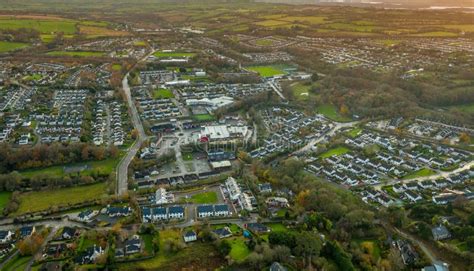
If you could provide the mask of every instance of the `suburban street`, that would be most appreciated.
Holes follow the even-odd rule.
[[[128,168],[131,162],[139,150],[143,142],[147,141],[147,136],[145,132],[137,109],[134,103],[131,95],[131,91],[129,86],[128,77],[130,73],[129,71],[124,77],[122,81],[122,87],[126,97],[132,123],[134,128],[137,132],[137,138],[133,145],[129,149],[126,154],[119,163],[116,172],[117,176],[117,180],[116,195],[123,195],[127,192],[128,188]],[[151,50],[151,53],[142,58],[139,62],[146,60],[155,50]]]

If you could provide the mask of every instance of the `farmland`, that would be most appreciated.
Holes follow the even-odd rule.
[[[48,52],[47,55],[52,56],[60,56],[79,57],[96,57],[105,56],[105,54],[104,52],[86,51],[51,51],[53,52]]]
[[[12,51],[24,48],[29,46],[28,44],[24,43],[14,42],[0,41],[0,53],[3,53]]]

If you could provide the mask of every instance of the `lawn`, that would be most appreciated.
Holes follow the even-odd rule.
[[[117,158],[111,158],[104,160],[98,161],[94,161],[83,163],[77,163],[66,165],[62,165],[54,166],[43,168],[35,169],[20,171],[21,175],[27,178],[31,178],[35,176],[40,175],[46,174],[47,175],[51,175],[55,177],[59,177],[65,175],[64,168],[67,167],[80,167],[85,165],[89,168],[81,172],[82,175],[89,175],[96,172],[102,175],[107,175],[113,172],[123,155],[123,153]]]
[[[150,234],[143,234],[145,235],[141,235],[141,237],[143,240],[145,248],[144,247],[145,252],[149,255],[152,255],[154,253],[153,248],[153,236]]]
[[[174,52],[162,51],[158,51],[153,54],[155,57],[162,58],[187,58],[192,57],[196,55],[195,53],[187,52]]]
[[[319,155],[319,157],[324,159],[325,158],[329,158],[329,157],[342,155],[350,151],[348,148],[341,146],[329,150]]]
[[[192,202],[196,204],[214,204],[218,202],[217,192],[211,191],[209,192],[205,192],[193,195],[192,195],[190,199],[191,201]]]
[[[54,56],[61,56],[80,57],[99,57],[107,55],[103,52],[91,51],[50,51],[52,52],[48,52],[47,55]]]
[[[403,177],[403,179],[412,179],[429,176],[435,174],[436,172],[428,168],[424,168],[409,174]]]
[[[29,46],[29,44],[25,43],[14,42],[0,41],[0,53],[4,53],[20,49]],[[1,19],[0,21],[1,23]]]
[[[209,114],[196,114],[198,115],[194,115],[193,118],[198,121],[211,121],[215,119],[215,117]]]
[[[11,215],[16,216],[30,212],[33,212],[47,210],[55,206],[59,206],[79,203],[91,200],[100,199],[106,195],[107,183],[97,183],[97,184],[52,190],[39,191],[22,193],[19,197],[20,202],[18,210]]]
[[[362,129],[360,128],[355,128],[347,132],[347,135],[352,138],[354,138],[358,136],[362,131]]]
[[[231,258],[238,262],[243,262],[250,253],[249,249],[245,243],[245,239],[238,237],[239,238],[228,239],[231,244],[231,250],[229,254]]]
[[[271,224],[267,224],[265,225],[271,228],[271,231],[276,232],[285,232],[290,230],[284,225],[280,223],[269,223]]]
[[[4,208],[5,208],[9,201],[12,193],[10,192],[0,192],[0,212],[2,212]]]
[[[337,110],[337,109],[335,106],[328,104],[324,105],[322,105],[317,107],[316,110],[316,112],[325,116],[326,117],[335,121],[342,122],[346,122],[350,121],[350,118],[342,116]]]
[[[193,160],[193,156],[192,153],[182,153],[182,157],[184,161],[191,161]]]
[[[278,75],[284,75],[288,73],[281,68],[282,67],[270,65],[268,66],[253,66],[247,67],[248,70],[256,72],[261,76],[264,77],[270,77]]]
[[[153,95],[152,95],[154,99],[169,99],[174,98],[174,95],[172,91],[167,89],[161,88],[159,89],[157,89],[153,90]]]

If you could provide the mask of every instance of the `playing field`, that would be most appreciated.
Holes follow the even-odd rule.
[[[293,95],[297,100],[307,100],[309,97],[309,92],[311,88],[311,84],[305,84],[300,82],[298,83],[292,84],[291,87]]]
[[[200,121],[211,121],[215,119],[214,116],[213,116],[209,114],[198,114],[193,116],[194,119]]]
[[[107,55],[103,52],[89,51],[51,51],[53,52],[48,52],[47,55],[54,56],[61,56],[80,57],[99,57]]]
[[[187,52],[172,52],[158,51],[153,54],[155,57],[162,58],[182,58],[191,57],[195,56],[195,53]]]
[[[28,44],[24,43],[13,42],[1,41],[0,42],[0,53],[3,53],[13,51],[19,49],[24,48],[28,46]],[[0,22],[1,24],[1,19]]]
[[[288,73],[282,69],[283,68],[276,66],[270,65],[268,66],[253,66],[247,67],[248,70],[256,72],[261,76],[264,77],[270,77],[278,75],[284,75]]]
[[[16,216],[30,212],[33,212],[47,210],[55,206],[63,206],[71,204],[75,204],[91,200],[94,200],[102,198],[106,196],[106,191],[107,183],[100,183],[96,184],[61,189],[40,191],[22,193],[19,197],[20,203],[18,210],[11,215]]]

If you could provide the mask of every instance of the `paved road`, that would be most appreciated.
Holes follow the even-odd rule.
[[[428,180],[434,180],[442,178],[446,178],[453,175],[463,171],[469,169],[474,166],[474,161],[470,161],[470,162],[461,167],[456,169],[452,171],[444,172],[445,171],[440,171],[437,173],[432,175],[421,177],[417,177],[409,179],[392,179],[387,182],[374,185],[373,187],[376,189],[380,190],[382,187],[387,186],[393,185],[399,183],[406,183],[423,181]]]
[[[122,87],[126,97],[132,123],[134,128],[138,133],[137,138],[133,145],[129,149],[126,155],[122,159],[118,165],[116,172],[117,176],[117,182],[116,195],[124,195],[128,190],[128,168],[131,162],[139,150],[143,142],[147,141],[147,136],[145,132],[137,109],[135,105],[131,96],[131,92],[128,81],[129,72],[124,77],[122,81]],[[151,53],[140,60],[139,62],[145,61]],[[153,52],[154,50],[150,51]]]
[[[59,229],[60,228],[57,224],[51,231],[45,239],[44,241],[36,253],[29,261],[26,268],[27,271],[31,271],[31,268],[34,262],[35,262],[35,258],[40,258],[44,249],[44,248],[48,243],[55,235]]]
[[[324,138],[328,136],[330,137],[334,136],[337,131],[343,128],[352,127],[358,124],[360,122],[356,121],[355,122],[339,123],[335,123],[335,126],[327,133],[317,138],[310,141],[310,142],[300,149],[294,152],[293,155],[298,154],[300,154],[311,150],[312,147],[316,144],[320,143]]]
[[[272,81],[268,81],[268,83],[272,88],[278,95],[282,100],[286,100],[286,99],[282,93],[281,89],[277,84],[276,82]]]

